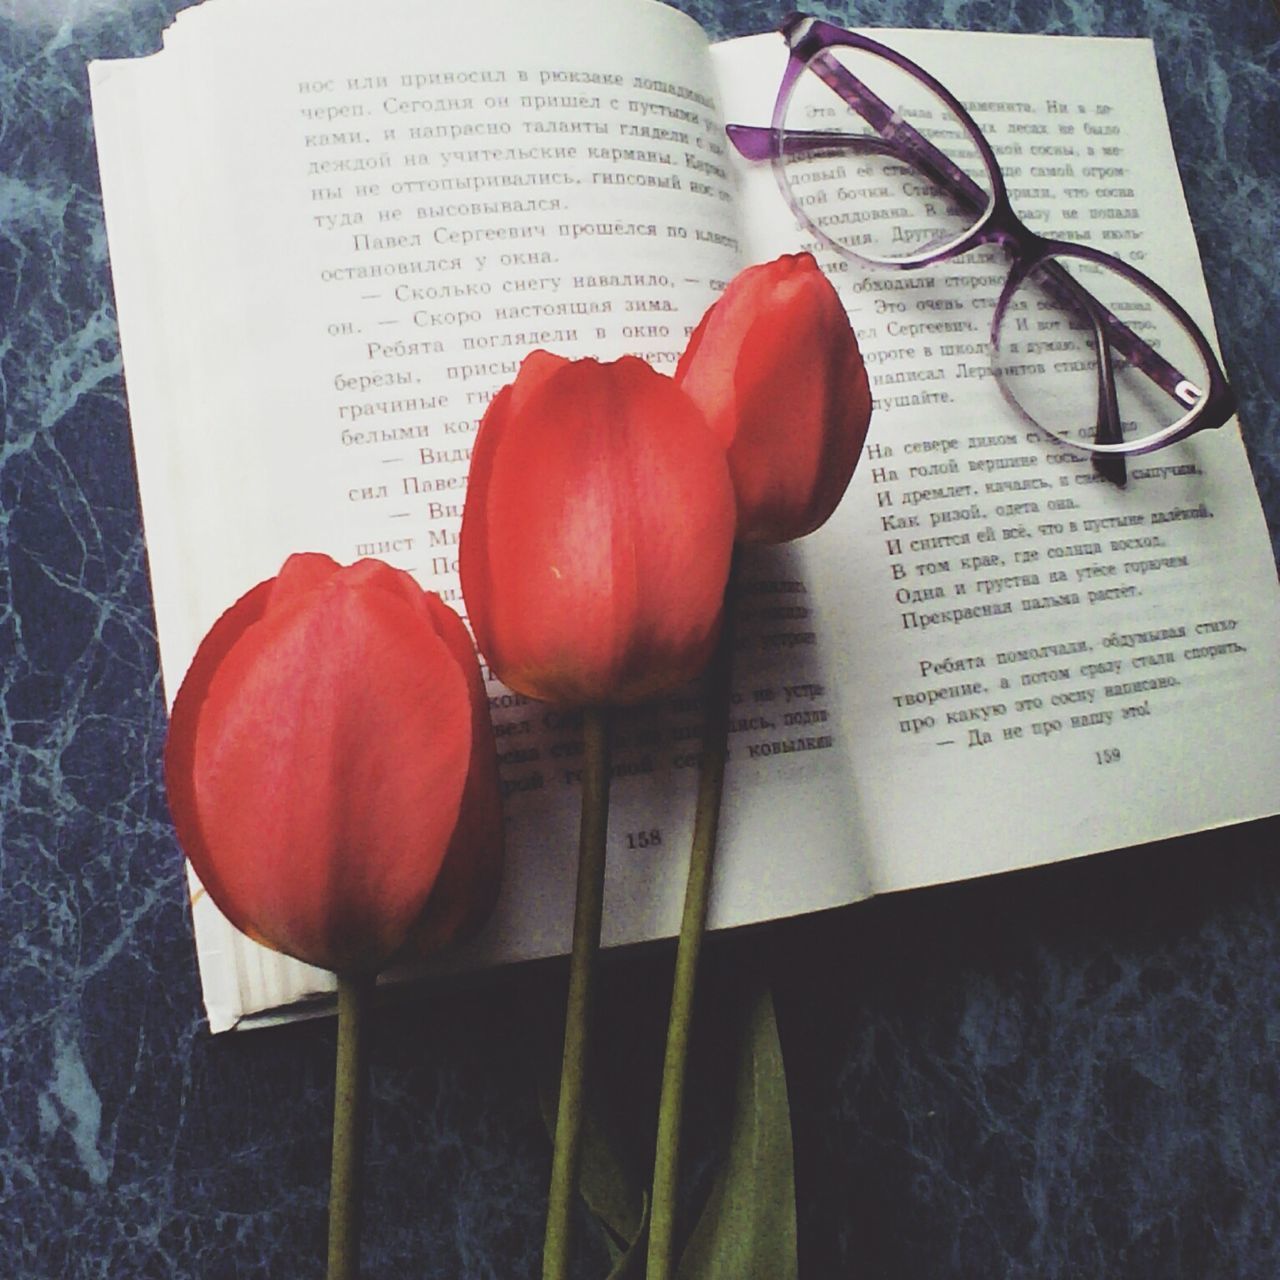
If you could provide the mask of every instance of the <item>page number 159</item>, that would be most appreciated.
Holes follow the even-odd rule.
[[[1098,765],[1108,765],[1120,762],[1122,758],[1121,750],[1117,747],[1107,747],[1099,750],[1095,752],[1095,760]]]

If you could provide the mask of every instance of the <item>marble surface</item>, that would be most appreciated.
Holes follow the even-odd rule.
[[[9,0],[0,7],[0,392],[6,423],[0,466],[0,660],[0,1276],[20,1280],[287,1277],[319,1274],[324,1231],[333,1030],[325,1023],[213,1040],[203,1028],[180,867],[159,784],[163,712],[87,96],[85,60],[151,49],[175,7],[160,0]],[[711,952],[710,992],[748,963],[774,978],[793,1094],[803,1277],[1271,1280],[1280,1273],[1280,824],[1272,822],[1031,873],[900,897],[726,941]],[[424,996],[378,1018],[373,1050],[368,1276],[514,1280],[536,1274],[549,1155],[527,1071],[562,979],[554,966]],[[1280,237],[1280,15],[1255,0],[854,0],[816,10],[842,22],[1153,36],[1224,351],[1275,544],[1280,547]],[[657,1033],[662,955],[615,956],[604,978],[603,1037],[641,1095]],[[687,0],[687,8],[718,36],[771,28],[780,11],[747,0]],[[602,1276],[601,1258],[584,1246],[579,1275]]]

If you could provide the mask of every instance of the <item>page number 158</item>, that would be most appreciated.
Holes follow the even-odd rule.
[[[626,834],[626,845],[628,849],[645,849],[660,846],[662,842],[662,834],[660,829],[654,828],[653,829],[631,832]]]

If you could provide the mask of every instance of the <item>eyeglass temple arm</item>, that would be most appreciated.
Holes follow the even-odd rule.
[[[982,188],[940,150],[824,49],[812,58],[808,66],[881,136],[875,138],[827,131],[787,131],[780,136],[782,154],[799,154],[835,145],[853,151],[893,155],[916,166],[977,215],[989,201]],[[1200,390],[1118,318],[1096,301],[1062,268],[1051,262],[1046,269],[1064,290],[1089,299],[1088,310],[1101,312],[1108,339],[1116,350],[1179,403],[1191,408],[1199,397]],[[772,159],[778,152],[778,141],[772,128],[729,124],[726,132],[743,157],[756,160]]]
[[[1099,445],[1119,445],[1123,443],[1123,429],[1119,408],[1114,365],[1111,349],[1104,332],[1105,322],[1098,311],[1091,307],[1087,309],[1091,318],[1097,352],[1098,392],[1097,399],[1098,406],[1094,442]],[[1123,453],[1094,453],[1091,459],[1095,472],[1118,487],[1125,487],[1127,480],[1127,467]]]
[[[947,194],[963,200],[977,213],[988,200],[981,189],[950,161],[943,157],[944,165],[929,164],[926,157],[903,145],[901,139],[886,136],[858,135],[834,131],[787,131],[781,134],[780,144],[775,144],[775,132],[771,127],[728,124],[725,129],[736,149],[747,159],[758,161],[770,160],[779,150],[784,155],[802,155],[808,152],[838,147],[847,152],[890,155],[911,163],[948,187]]]
[[[726,131],[736,150],[748,160],[763,161],[772,159],[776,154],[797,155],[838,147],[847,152],[890,155],[909,163],[946,188],[946,195],[963,201],[975,215],[987,204],[987,196],[976,183],[916,131],[899,119],[899,126],[883,136],[855,135],[833,131],[785,131],[775,143],[775,131],[771,127],[729,124]],[[908,131],[925,146],[915,147],[902,135]]]

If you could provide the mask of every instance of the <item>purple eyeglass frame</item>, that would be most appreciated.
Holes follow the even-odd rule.
[[[985,135],[958,99],[923,68],[880,42],[801,13],[791,13],[778,28],[791,53],[778,91],[771,126],[727,125],[729,140],[746,159],[771,162],[780,191],[799,221],[834,250],[866,266],[913,270],[945,261],[983,245],[997,244],[1011,255],[1010,272],[993,314],[990,341],[999,350],[998,333],[1011,298],[1030,273],[1043,264],[1045,276],[1089,313],[1099,351],[1099,411],[1094,443],[1063,442],[1123,467],[1123,458],[1152,452],[1202,431],[1223,426],[1236,412],[1236,399],[1205,336],[1179,303],[1150,278],[1121,259],[1081,243],[1043,237],[1030,230],[1013,211],[1001,167]],[[918,167],[953,198],[975,210],[976,225],[941,248],[893,262],[864,258],[828,236],[799,207],[784,176],[785,155],[828,146],[836,141],[898,156]],[[834,46],[852,47],[879,56],[923,83],[957,115],[977,147],[992,181],[991,197],[941,151],[825,51]],[[1096,263],[1119,274],[1162,305],[1184,328],[1208,370],[1209,386],[1201,399],[1198,388],[1052,260],[1065,257]],[[1187,410],[1181,418],[1154,436],[1133,442],[1122,440],[1112,347]],[[782,125],[793,89],[803,73],[812,70],[881,136],[854,139],[844,134],[787,131]],[[1123,470],[1111,477],[1123,484]]]

